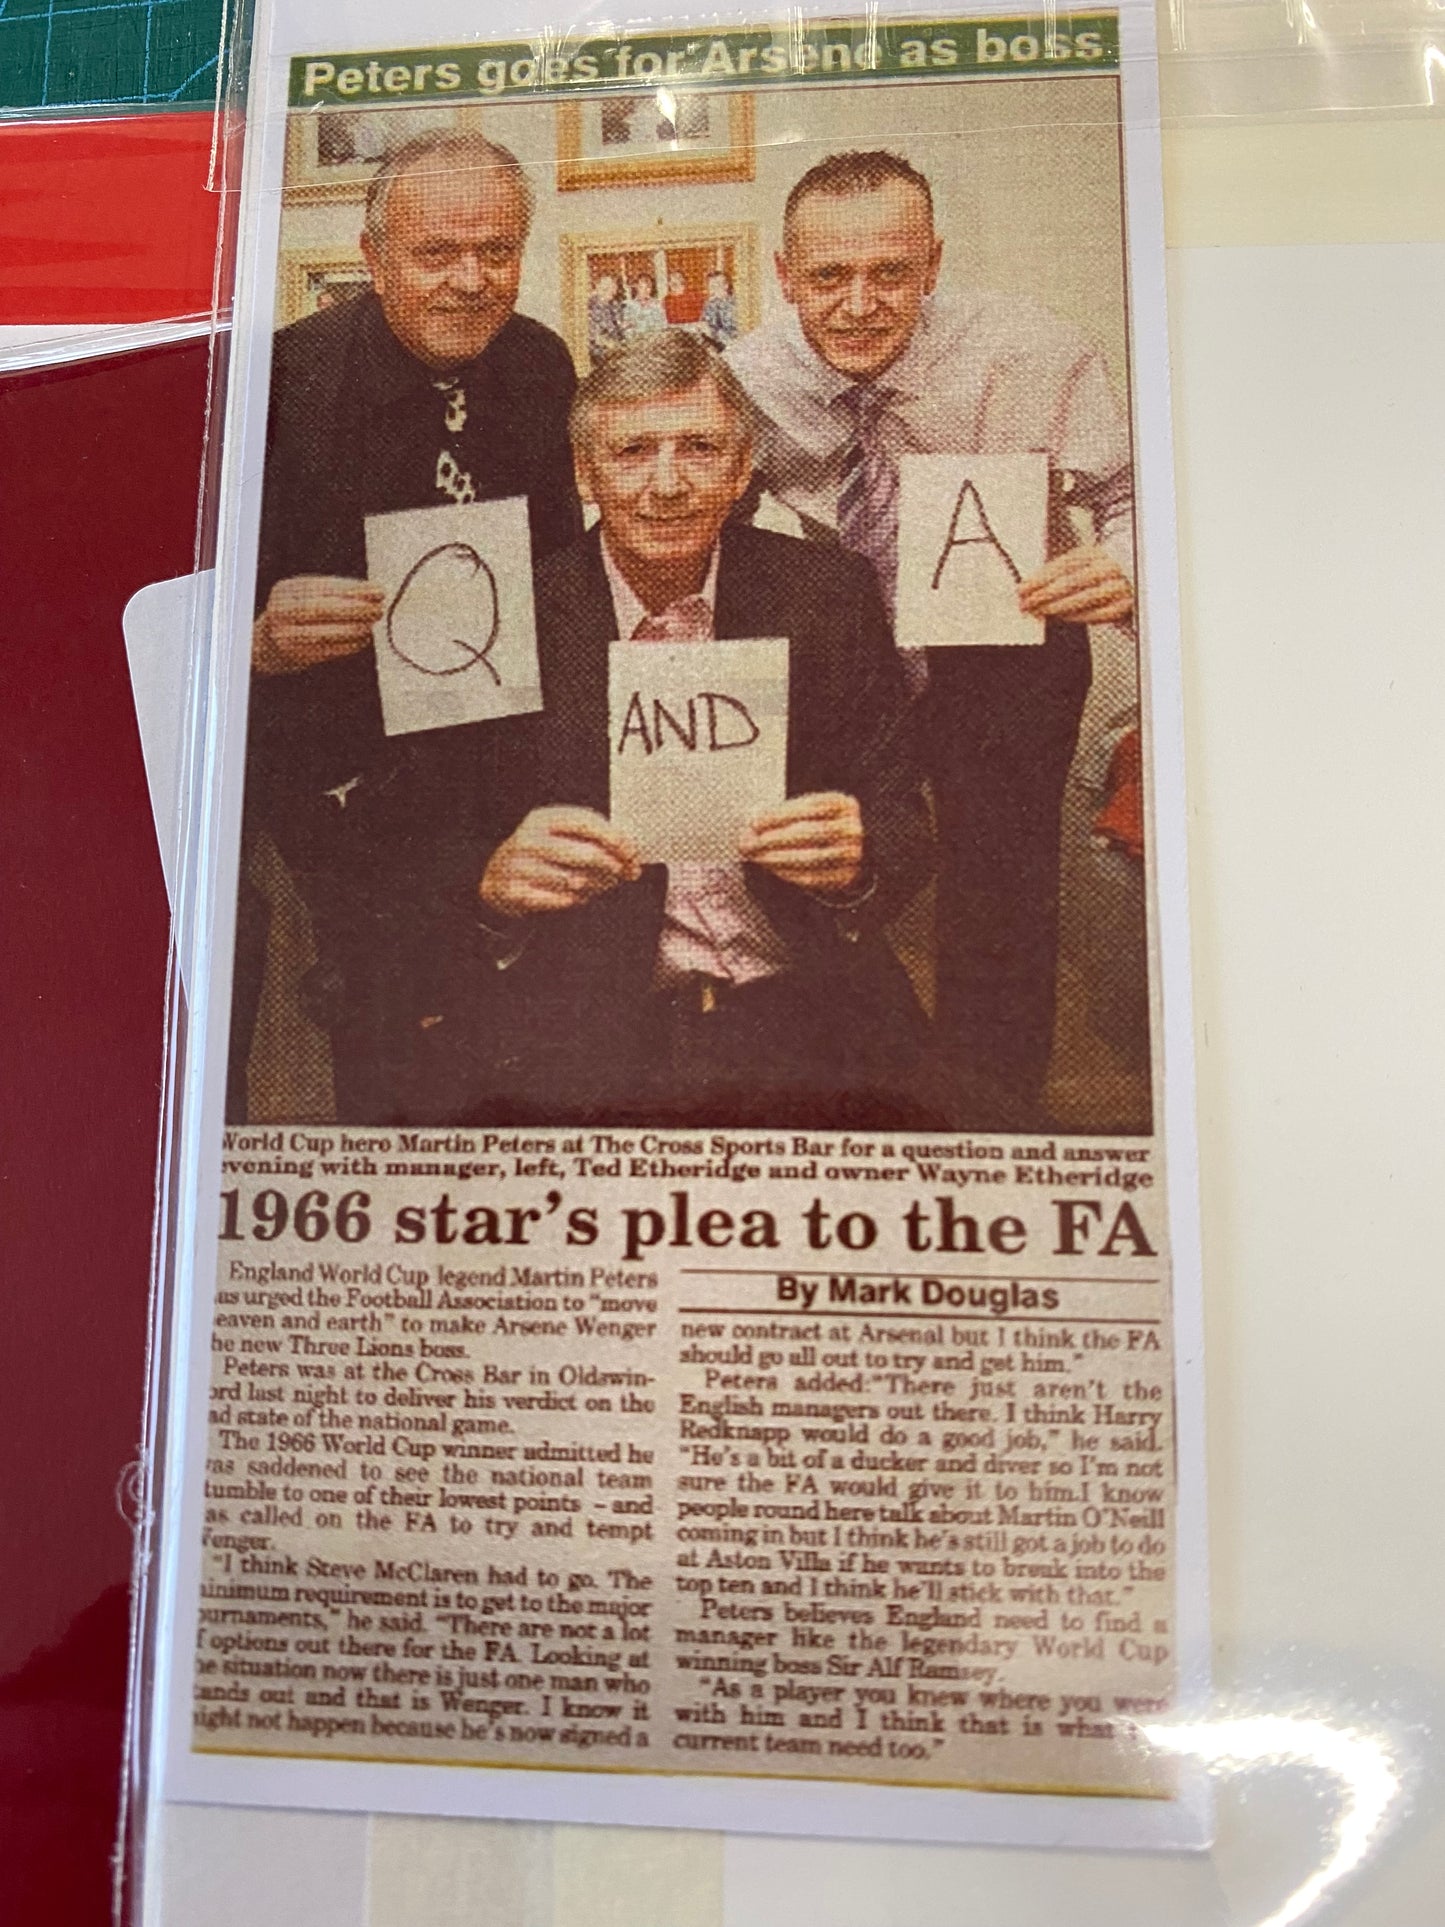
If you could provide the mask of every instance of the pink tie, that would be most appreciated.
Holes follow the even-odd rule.
[[[632,640],[640,642],[693,642],[711,639],[713,634],[713,613],[705,596],[693,595],[672,603],[657,615],[647,615],[637,624]]]
[[[739,865],[683,861],[668,864],[663,930],[657,960],[657,980],[661,987],[700,979],[705,997],[712,995],[718,981],[743,984],[787,966],[788,954],[763,913],[750,897]],[[644,615],[632,633],[634,642],[701,642],[714,637],[714,615],[706,597],[700,594],[680,599],[654,615]]]

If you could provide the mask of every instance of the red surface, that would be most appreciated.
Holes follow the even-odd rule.
[[[1114,848],[1133,858],[1141,859],[1144,852],[1144,808],[1141,739],[1135,727],[1121,738],[1112,755],[1105,785],[1105,801],[1095,820],[1093,833],[1102,837]]]
[[[186,343],[133,356],[0,380],[0,574],[6,585],[0,604],[0,907],[0,1401],[5,1437],[0,1476],[0,1915],[6,1927],[101,1927],[110,1919],[110,1867],[119,1787],[131,1537],[115,1501],[118,1479],[137,1453],[142,1407],[152,1196],[161,1058],[167,913],[126,669],[120,613],[135,588],[191,568],[206,381],[206,343]]]
[[[219,197],[206,189],[212,138],[211,113],[168,113],[104,120],[0,126],[0,324],[134,322],[210,311]]]

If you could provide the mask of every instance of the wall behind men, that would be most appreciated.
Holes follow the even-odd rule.
[[[1081,326],[1101,345],[1122,392],[1125,378],[1125,318],[1116,81],[1083,75],[1049,81],[761,91],[756,98],[756,177],[755,181],[555,191],[556,107],[549,103],[483,107],[480,120],[488,135],[508,145],[532,173],[538,202],[518,306],[554,327],[562,328],[561,236],[749,221],[759,227],[764,315],[783,304],[771,266],[787,192],[804,171],[827,153],[858,146],[887,146],[929,175],[934,190],[937,225],[945,244],[943,281],[1028,293]],[[362,208],[359,201],[287,208],[282,227],[282,249],[344,251],[358,247]]]

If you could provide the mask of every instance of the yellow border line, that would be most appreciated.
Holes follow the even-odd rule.
[[[190,1750],[195,1756],[269,1761],[339,1763],[373,1766],[426,1766],[503,1771],[599,1774],[705,1780],[749,1779],[779,1781],[808,1785],[877,1787],[1064,1797],[1127,1799],[1167,1802],[1177,1797],[1170,1793],[1113,1787],[1067,1786],[1047,1783],[868,1778],[848,1779],[838,1775],[769,1773],[739,1769],[736,1773],[720,1774],[680,1768],[542,1763],[521,1761],[395,1755],[375,1756],[325,1752],[294,1753],[192,1745]]]

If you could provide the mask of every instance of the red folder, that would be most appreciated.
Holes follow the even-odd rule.
[[[160,1093],[168,913],[122,642],[121,611],[137,587],[193,568],[209,345],[195,340],[133,355],[0,378],[0,499],[5,503],[0,659],[3,968],[0,972],[0,1196],[4,1283],[0,1377],[5,1443],[0,1469],[0,1919],[9,1927],[100,1927],[108,1920],[121,1776],[132,1544],[124,1485],[139,1451],[145,1383],[152,1202]]]
[[[210,311],[220,197],[208,189],[214,121],[209,111],[0,126],[0,324],[44,323],[73,325],[142,322]]]

